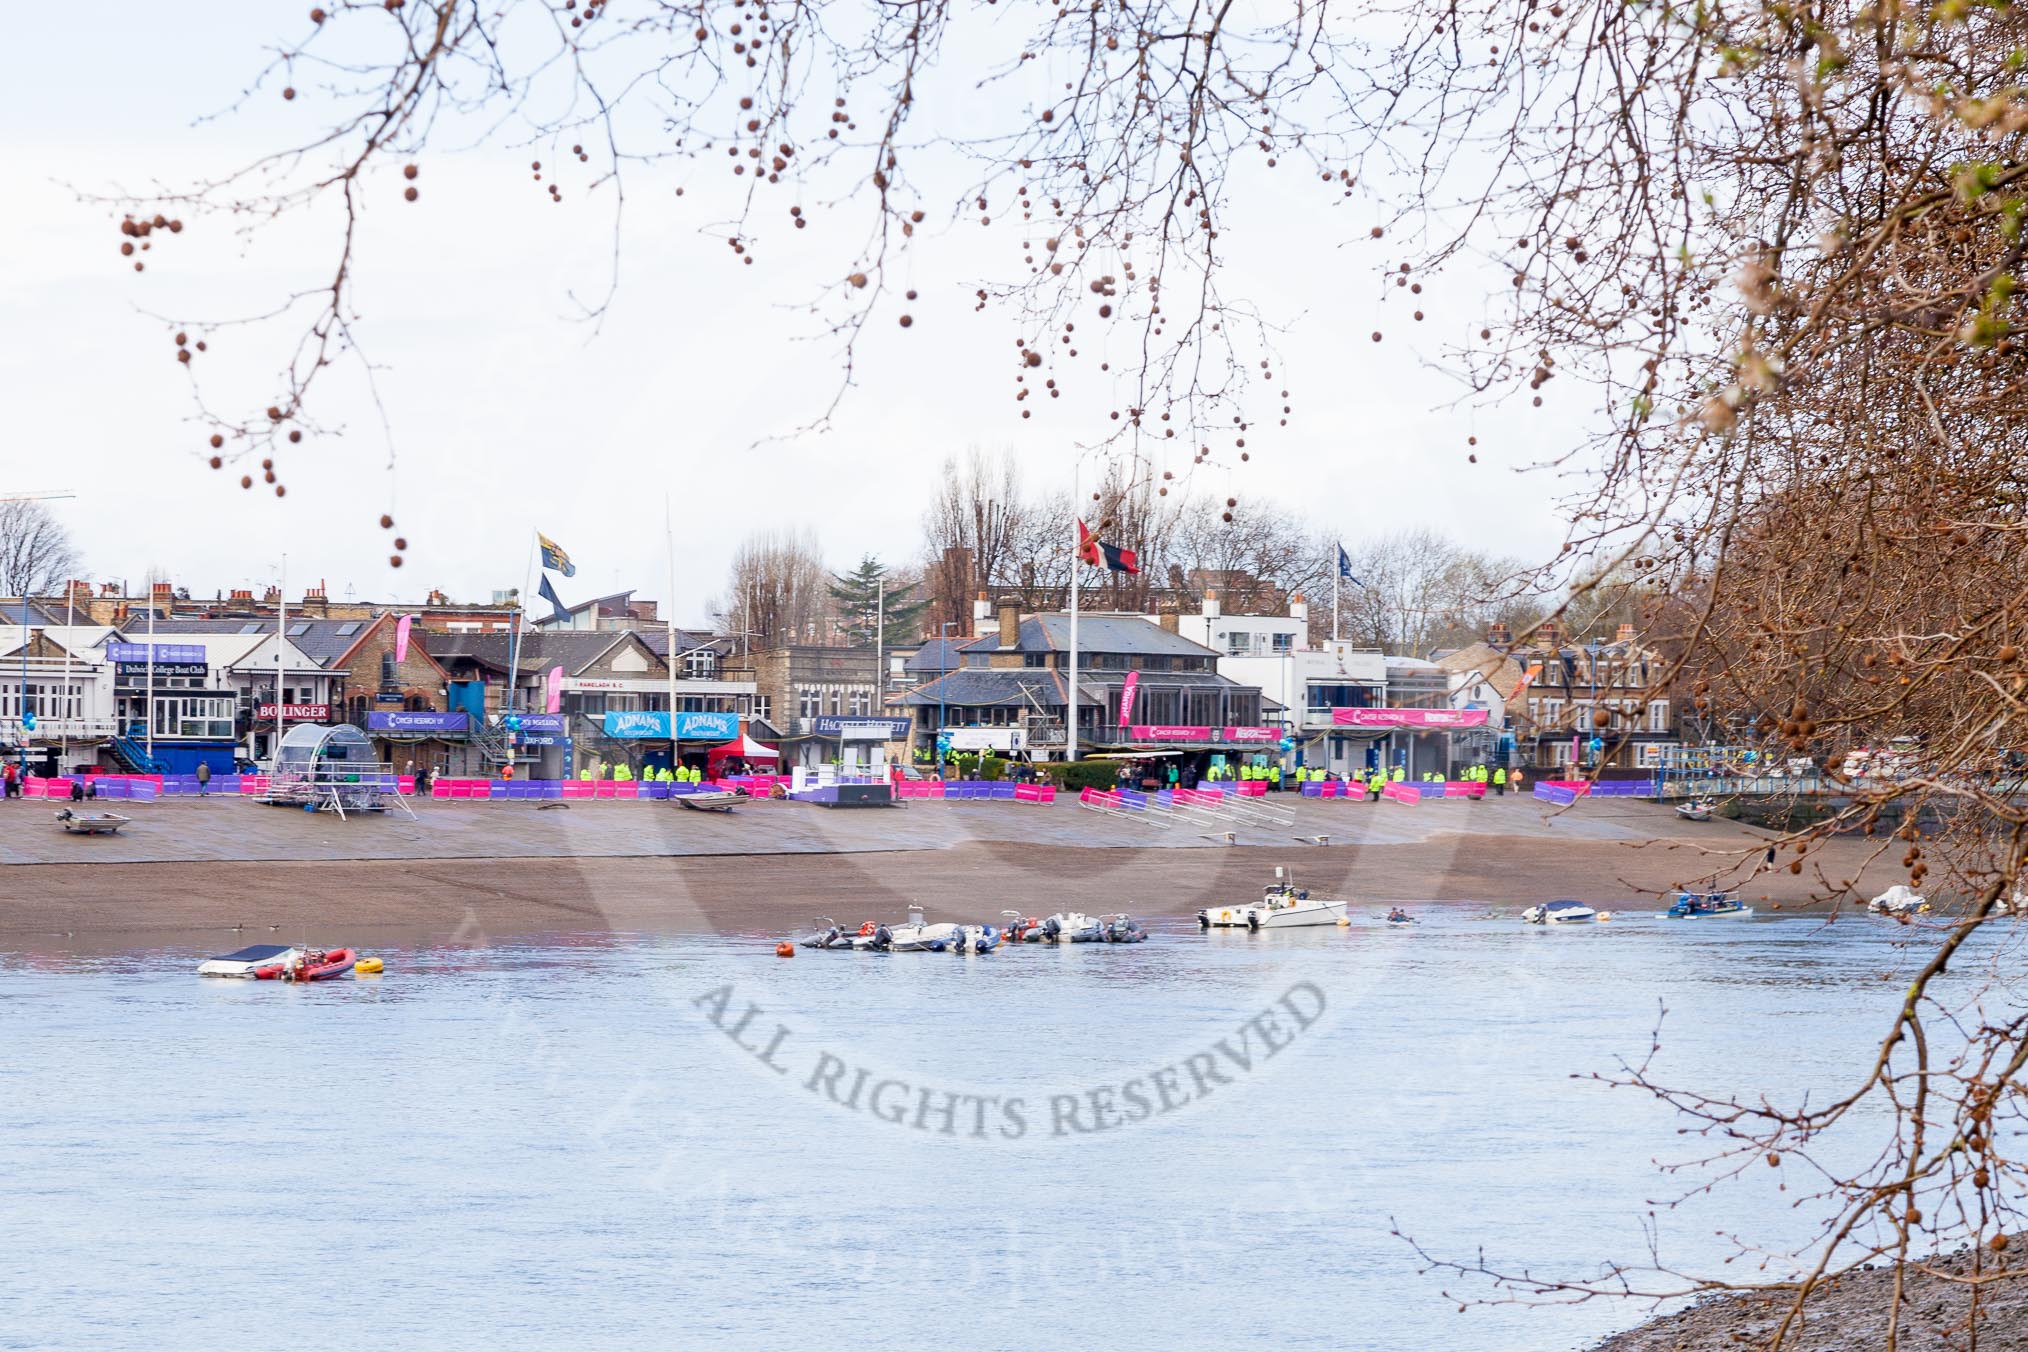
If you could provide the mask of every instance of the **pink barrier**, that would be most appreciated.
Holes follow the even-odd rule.
[[[585,799],[594,797],[598,781],[563,781],[560,796],[566,799]]]
[[[594,781],[594,798],[609,799],[617,797],[618,782],[608,780],[606,781]]]
[[[1017,784],[1014,798],[1018,801],[1054,803],[1056,795],[1055,785],[1038,784]]]
[[[1468,797],[1476,799],[1483,798],[1487,785],[1475,781],[1446,781],[1443,795],[1447,797]]]
[[[1408,805],[1419,805],[1422,797],[1417,789],[1405,783],[1390,782],[1382,789],[1382,795],[1390,800]]]
[[[1235,792],[1240,796],[1265,796],[1268,786],[1266,782],[1255,780],[1253,781],[1241,781],[1235,784]]]
[[[1543,781],[1542,786],[1547,788],[1564,790],[1580,796],[1585,796],[1590,793],[1592,786],[1591,782],[1587,780],[1570,781],[1566,780]]]
[[[621,799],[636,799],[639,795],[639,783],[631,781],[622,781],[614,784],[614,790],[613,797]]]

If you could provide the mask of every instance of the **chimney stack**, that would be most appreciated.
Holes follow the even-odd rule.
[[[1495,622],[1489,625],[1486,634],[1486,642],[1490,645],[1496,647],[1506,647],[1512,644],[1512,634],[1508,626],[1502,622]]]
[[[1218,617],[1221,613],[1219,595],[1216,589],[1206,589],[1202,605],[1202,616],[1210,618]]]
[[[1003,601],[998,608],[998,630],[1000,651],[1004,653],[1018,649],[1019,641],[1020,616],[1018,604]]]
[[[233,589],[230,594],[230,599],[234,602],[251,605],[253,598],[253,593],[251,589]]]
[[[1623,623],[1618,626],[1616,641],[1622,644],[1630,644],[1635,640],[1636,628],[1632,623]]]
[[[1304,625],[1307,630],[1308,610],[1306,598],[1300,593],[1296,593],[1291,596],[1289,604],[1289,618]]]
[[[273,605],[279,603],[281,599],[281,593],[279,588],[271,585],[266,589],[263,599],[266,604]]]
[[[971,637],[981,637],[985,635],[987,625],[992,618],[992,609],[986,593],[982,591],[977,594],[973,603],[971,633]]]

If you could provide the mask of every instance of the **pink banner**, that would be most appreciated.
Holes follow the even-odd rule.
[[[410,634],[413,617],[405,615],[398,619],[395,635],[394,655],[396,663],[400,664],[406,661],[410,639]]]
[[[1380,728],[1460,728],[1484,726],[1488,721],[1488,712],[1483,710],[1370,708],[1334,708],[1331,713],[1333,726]]]
[[[563,669],[560,665],[551,668],[547,677],[546,712],[552,714],[560,713],[561,695],[561,684],[563,677]]]
[[[1271,727],[1252,727],[1230,726],[1223,729],[1224,739],[1229,742],[1246,743],[1266,743],[1278,741],[1281,734],[1279,729]]]
[[[1132,708],[1134,703],[1138,682],[1138,671],[1130,671],[1126,676],[1123,685],[1117,722],[1122,725],[1130,725]]]
[[[1129,725],[1127,729],[1132,741],[1178,741],[1262,744],[1276,742],[1282,734],[1280,729],[1271,727],[1215,726]]]

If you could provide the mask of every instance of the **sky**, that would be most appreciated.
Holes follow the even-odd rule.
[[[320,428],[277,468],[289,496],[206,464],[205,426],[164,316],[222,319],[257,313],[322,280],[334,255],[335,217],[316,211],[240,237],[230,220],[198,217],[147,255],[143,275],[118,254],[117,211],[91,196],[192,181],[314,132],[320,115],[313,79],[293,103],[269,86],[221,115],[263,67],[263,47],[297,30],[283,7],[222,0],[199,8],[116,3],[94,27],[90,59],[49,59],[79,41],[73,22],[46,5],[10,21],[32,30],[0,56],[0,154],[8,180],[0,222],[0,393],[0,492],[72,490],[52,506],[72,531],[92,578],[139,580],[153,567],[200,595],[277,580],[364,600],[413,599],[434,588],[466,601],[528,583],[531,536],[538,529],[571,551],[579,573],[560,585],[566,601],[626,588],[673,601],[680,622],[701,622],[741,538],[767,525],[811,528],[834,569],[869,553],[903,563],[921,552],[921,519],[942,460],[974,446],[1014,453],[1032,489],[1061,489],[1118,391],[1076,381],[1068,399],[1014,404],[1008,317],[972,311],[979,278],[1014,275],[1020,232],[931,223],[905,277],[920,299],[879,312],[858,355],[855,382],[822,432],[798,431],[829,406],[841,380],[837,354],[802,307],[846,265],[860,230],[849,203],[811,209],[815,228],[793,232],[767,216],[748,267],[706,228],[730,209],[729,175],[682,168],[634,176],[619,238],[620,286],[602,323],[586,324],[575,299],[603,291],[615,245],[611,195],[572,193],[558,206],[528,177],[529,150],[505,138],[427,155],[412,205],[391,170],[366,184],[357,300],[372,382],[354,362],[333,367],[319,398]],[[1556,505],[1569,483],[1526,467],[1560,451],[1583,415],[1554,384],[1546,409],[1463,404],[1442,350],[1482,322],[1471,278],[1431,286],[1423,325],[1409,321],[1406,296],[1378,280],[1394,245],[1367,239],[1377,207],[1302,190],[1290,176],[1253,183],[1226,228],[1228,286],[1282,326],[1277,374],[1293,393],[1290,425],[1249,434],[1250,462],[1197,471],[1199,491],[1278,503],[1351,542],[1423,525],[1488,551],[1528,558],[1552,555],[1564,536]],[[209,328],[204,392],[235,409],[264,403],[282,352],[277,331]],[[389,569],[385,511],[410,544],[402,569]]]

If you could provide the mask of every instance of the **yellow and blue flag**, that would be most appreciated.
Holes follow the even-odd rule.
[[[558,545],[547,537],[538,532],[538,536],[543,568],[556,571],[567,577],[575,576],[575,567],[566,552]]]

